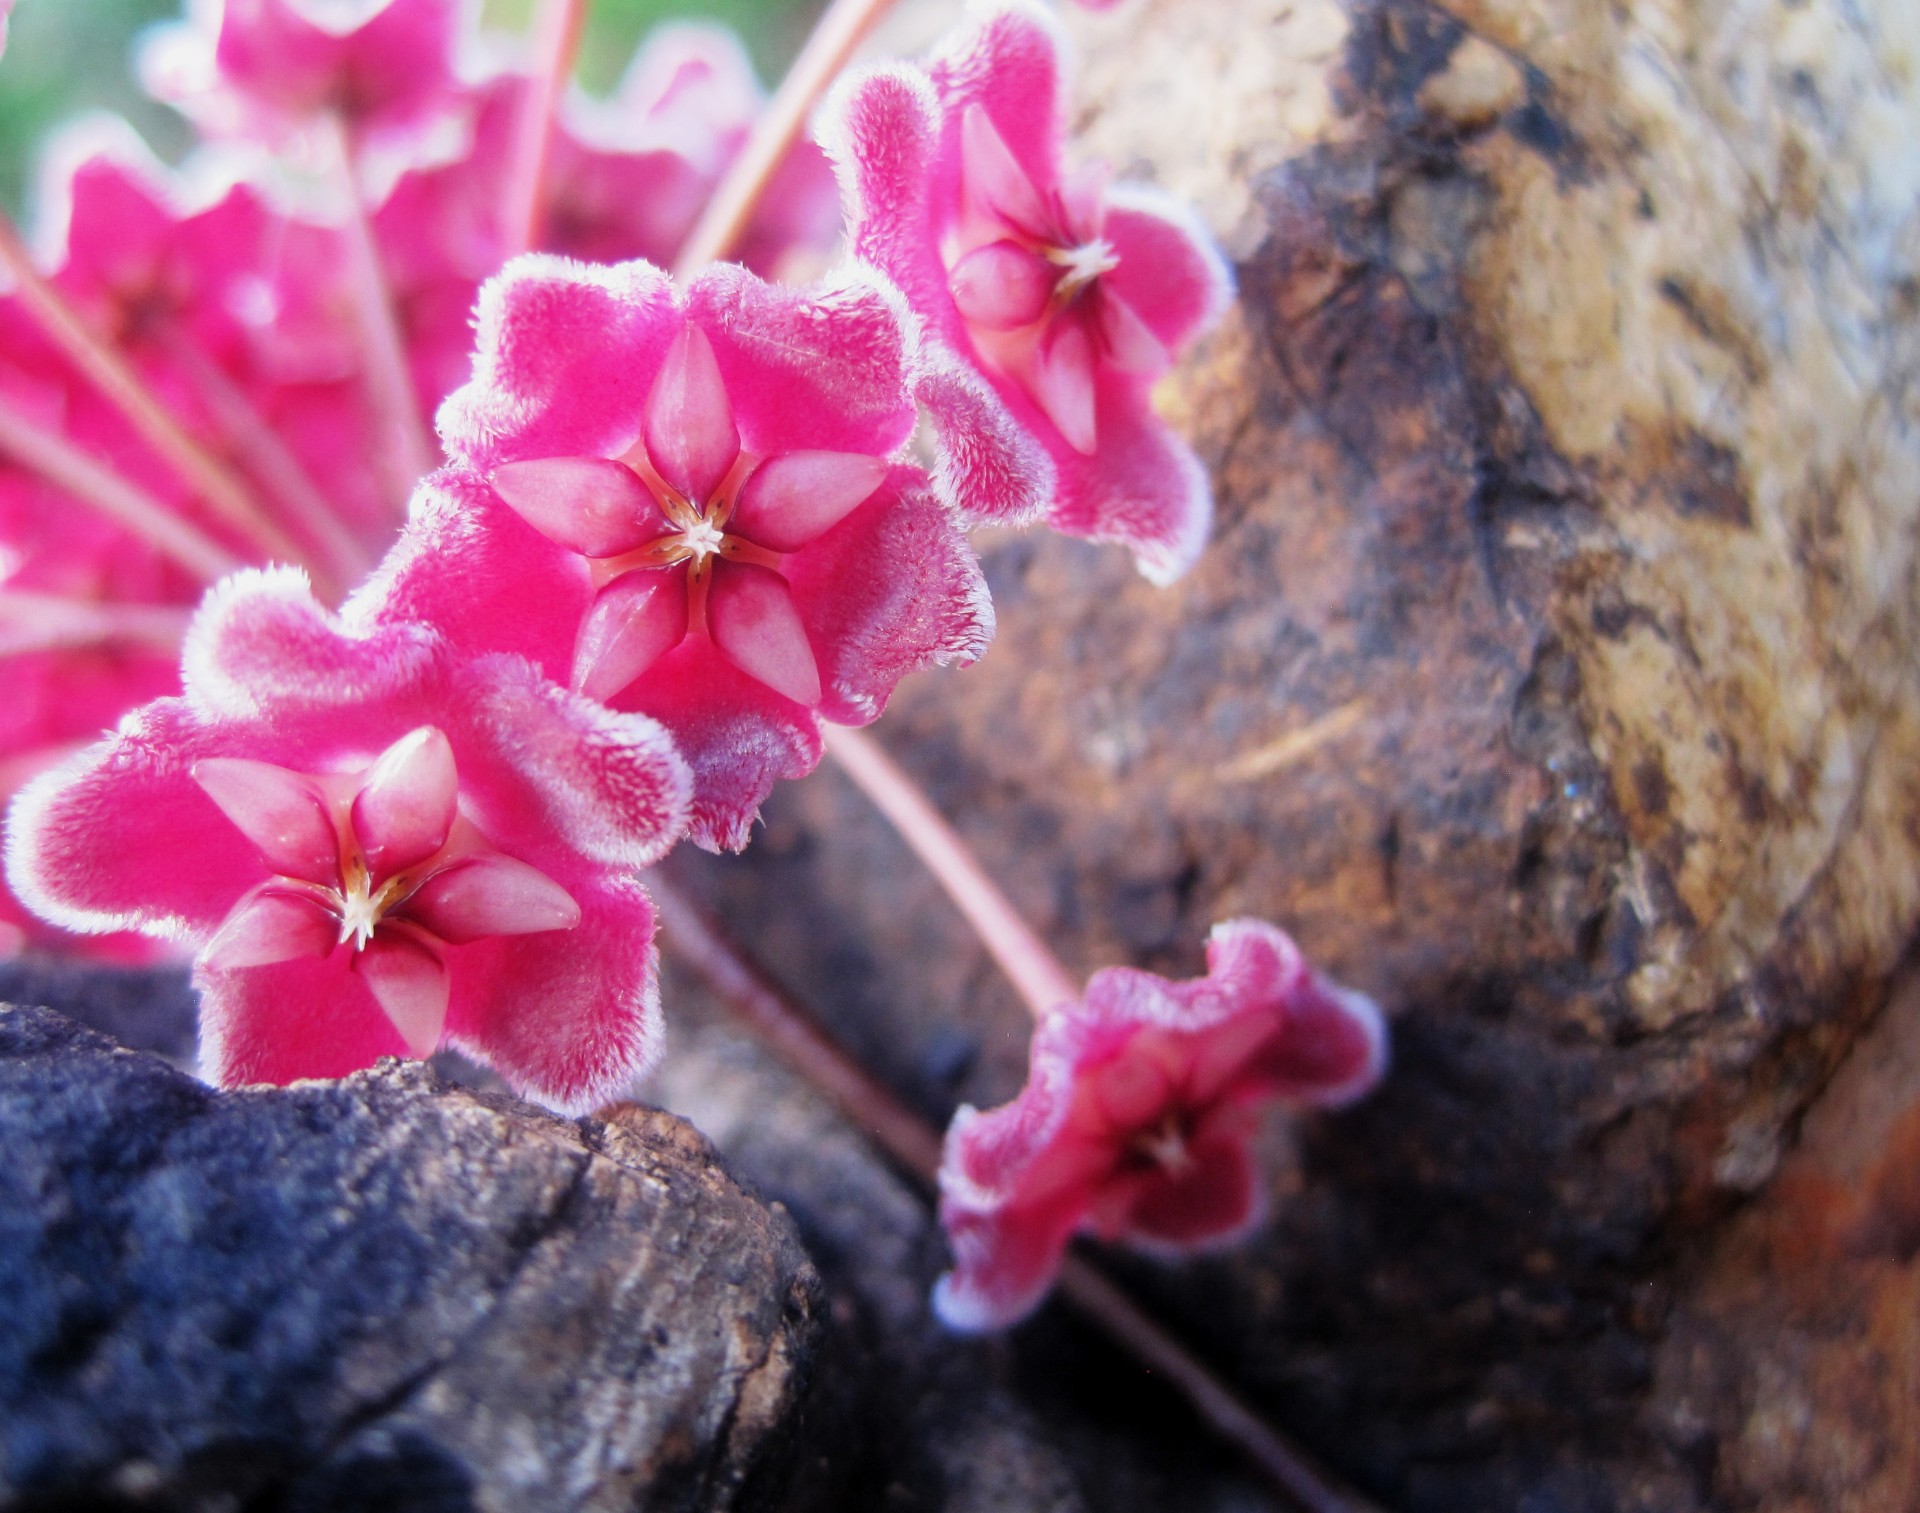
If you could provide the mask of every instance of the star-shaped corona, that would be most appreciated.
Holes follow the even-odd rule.
[[[309,774],[246,758],[207,758],[193,765],[192,778],[255,846],[273,874],[240,900],[202,954],[203,969],[225,972],[347,951],[350,963],[415,1056],[430,1056],[440,1043],[449,1003],[448,949],[481,939],[575,928],[582,914],[574,899],[545,873],[495,848],[458,809],[458,778],[451,746],[442,730],[424,725],[395,742],[364,772]]]

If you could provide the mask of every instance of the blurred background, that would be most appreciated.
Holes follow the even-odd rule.
[[[49,128],[80,110],[104,108],[127,116],[162,156],[173,161],[190,145],[189,133],[177,114],[139,94],[131,68],[134,41],[149,24],[178,16],[186,0],[17,0],[6,56],[0,60],[0,201],[16,216],[24,210],[41,143]],[[700,15],[729,24],[740,33],[766,83],[776,80],[798,48],[825,0],[591,0],[579,74],[588,89],[602,93],[618,78],[640,37],[658,21]],[[484,0],[487,24],[509,29],[524,26],[534,0]]]

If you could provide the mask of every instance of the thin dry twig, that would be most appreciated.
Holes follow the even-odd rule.
[[[891,4],[891,0],[834,0],[758,120],[747,143],[714,192],[674,266],[675,280],[685,282],[708,264],[727,257],[738,244],[766,188],[805,127],[807,117],[865,37]]]
[[[76,447],[55,429],[38,425],[0,403],[0,452],[45,478],[148,543],[202,581],[209,583],[246,564],[236,555],[158,499]]]
[[[543,233],[546,182],[556,111],[572,71],[587,13],[584,0],[541,0],[532,27],[537,62],[516,120],[512,159],[506,186],[504,222],[509,256],[536,249]]]
[[[1079,996],[1073,981],[959,836],[906,774],[872,738],[854,729],[827,725],[824,734],[825,748],[928,868],[1009,978],[1037,1019]]]
[[[384,427],[380,459],[386,476],[388,497],[397,518],[403,518],[414,484],[433,469],[439,451],[418,400],[392,289],[354,170],[350,133],[339,117],[326,116],[322,123],[327,170],[343,203],[351,293],[362,345],[363,376],[376,425]]]
[[[12,221],[0,214],[0,266],[6,267],[21,303],[42,331],[214,513],[267,556],[297,561],[298,550],[278,525],[264,512],[234,475],[182,428],[153,395],[119,349],[100,338],[38,270]]]

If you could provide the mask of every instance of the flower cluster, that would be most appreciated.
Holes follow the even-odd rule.
[[[824,724],[871,723],[907,672],[979,658],[994,620],[967,526],[1035,522],[1128,546],[1149,578],[1165,583],[1192,563],[1209,529],[1205,473],[1151,406],[1150,388],[1229,296],[1224,265],[1181,207],[1065,161],[1063,73],[1051,23],[1024,4],[987,12],[923,68],[885,67],[845,84],[824,116],[828,151],[801,142],[773,175],[730,262],[677,283],[665,273],[749,135],[761,98],[737,42],[699,27],[657,34],[610,100],[553,99],[555,79],[492,60],[461,0],[199,0],[146,50],[148,84],[191,115],[208,144],[177,174],[111,123],[74,131],[51,156],[38,267],[5,235],[14,286],[0,308],[0,791],[13,789],[7,878],[40,922],[0,926],[156,940],[193,953],[205,1069],[221,1083],[286,1082],[455,1046],[554,1107],[584,1111],[621,1091],[658,1053],[653,910],[638,875],[679,842],[739,850],[774,784],[818,765]],[[1037,1299],[1075,1228],[1190,1245],[1238,1230],[1253,1212],[1248,1109],[1266,1097],[1338,1102],[1378,1077],[1382,1040],[1371,1006],[1318,980],[1277,931],[1240,923],[1216,932],[1210,977],[1186,986],[1112,970],[1039,1028],[1030,1087],[1009,1107],[955,1123],[944,1200],[959,1259],[940,1306],[960,1326],[1007,1323]],[[921,417],[931,421],[930,468],[914,449]]]

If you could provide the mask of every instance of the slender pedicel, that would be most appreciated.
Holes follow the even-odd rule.
[[[1080,995],[1060,963],[1033,931],[963,841],[906,774],[869,735],[846,727],[824,726],[826,750],[922,860],[983,942],[1037,1019]]]
[[[647,877],[662,927],[662,947],[694,973],[765,1047],[835,1104],[843,1115],[891,1158],[929,1187],[936,1184],[942,1145],[940,1136],[829,1038],[814,1021],[768,982],[701,908],[685,897],[656,870]],[[1059,1278],[1063,1295],[1087,1320],[1182,1392],[1202,1419],[1237,1448],[1305,1513],[1376,1513],[1371,1504],[1336,1483],[1249,1408],[1175,1337],[1146,1315],[1092,1264],[1070,1255]]]
[[[810,111],[830,86],[866,34],[890,6],[892,0],[833,0],[758,121],[744,148],[729,167],[688,238],[674,267],[675,280],[684,283],[708,264],[726,258],[738,244],[762,196],[789,151],[803,131]]]
[[[324,598],[336,599],[373,568],[375,558],[351,532],[304,465],[266,420],[241,386],[195,344],[173,331],[163,338],[169,356],[186,371],[238,460],[242,461],[291,518],[286,527],[318,551],[301,551],[294,561],[307,565],[316,589]]]
[[[44,332],[217,516],[259,547],[262,556],[292,560],[299,556],[293,544],[229,470],[186,432],[154,397],[123,355],[96,334],[36,268],[14,225],[0,214],[0,264],[10,273],[22,306]]]
[[[208,584],[247,563],[167,505],[80,450],[54,430],[32,422],[0,402],[0,451],[110,518]]]
[[[158,652],[177,653],[192,614],[186,606],[75,599],[56,594],[16,589],[0,589],[0,657],[114,645],[141,645]]]
[[[320,117],[324,153],[344,208],[351,290],[365,365],[363,375],[376,423],[385,429],[381,450],[388,497],[397,518],[403,518],[414,484],[433,469],[440,454],[417,399],[392,292],[354,172],[349,131],[336,114]]]
[[[508,256],[536,249],[542,237],[545,207],[545,183],[557,110],[573,68],[585,19],[585,0],[541,0],[531,26],[537,62],[518,114],[504,206],[506,249]]]

